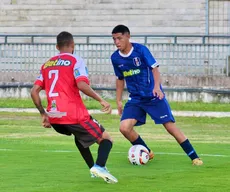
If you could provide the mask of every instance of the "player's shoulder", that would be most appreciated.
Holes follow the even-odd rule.
[[[133,45],[135,52],[141,54],[141,55],[145,55],[145,54],[150,52],[147,46],[143,44],[138,43],[134,43]]]
[[[83,58],[78,55],[79,54],[74,53],[72,54],[71,55],[78,60],[83,60]]]
[[[80,57],[73,55],[75,54],[67,53],[60,53],[56,55],[55,55],[48,60],[48,61],[63,60],[74,60]]]
[[[139,50],[143,50],[147,48],[145,45],[138,43],[132,43],[132,47],[133,45],[134,49]]]
[[[119,55],[119,50],[118,49],[112,53],[111,58],[112,60],[116,59]]]
[[[54,66],[71,66],[77,62],[77,60],[81,60],[80,59],[79,57],[74,55],[70,53],[60,53],[56,55],[55,55],[49,59],[42,65],[42,69],[44,69]]]
[[[42,64],[42,69],[46,69],[48,67],[56,65],[58,59],[58,55],[55,55],[51,57]]]
[[[84,59],[80,56],[78,54],[74,53],[73,55],[75,58],[77,62],[75,63],[81,64],[85,64],[85,63]]]

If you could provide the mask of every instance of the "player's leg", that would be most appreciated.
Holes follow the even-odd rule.
[[[82,156],[89,168],[89,169],[93,167],[94,163],[94,160],[91,152],[89,147],[84,148],[82,144],[78,141],[76,137],[74,137],[75,141],[75,143]]]
[[[134,128],[135,124],[136,126],[140,125],[145,124],[146,118],[146,112],[139,107],[138,104],[135,103],[135,104],[129,102],[125,105],[121,119],[120,126],[120,131],[124,136],[126,138],[130,141],[132,145],[136,145],[139,144],[145,146],[151,153],[151,159],[153,158],[153,154],[150,149],[138,133],[137,133]]]
[[[175,138],[180,145],[184,151],[190,158],[193,162],[194,165],[202,165],[203,163],[200,159],[191,143],[190,142],[184,134],[176,125],[174,122],[168,122],[163,124],[165,128],[168,132],[169,133]]]
[[[88,147],[96,142],[99,144],[98,152],[98,156],[96,162],[97,165],[104,167],[107,161],[110,152],[112,147],[112,140],[110,136],[105,130],[96,120],[91,117],[88,121],[84,122],[82,122],[78,125],[69,125],[68,129],[75,135],[75,139],[76,143],[81,150],[87,149]]]
[[[193,161],[199,160],[199,158],[196,152],[189,141],[180,129],[175,125],[175,121],[173,116],[169,105],[166,99],[165,98],[158,102],[152,102],[152,104],[147,106],[146,109],[148,113],[155,122],[157,124],[163,124],[168,133],[170,133],[177,141],[185,152],[191,159]],[[201,159],[200,162],[194,164],[202,164],[202,163]]]
[[[107,183],[117,183],[118,181],[114,176],[110,174],[105,166],[112,148],[112,140],[109,134],[105,130],[102,125],[99,124],[96,120],[91,117],[90,118],[87,122],[82,122],[81,125],[87,133],[88,134],[84,137],[80,137],[79,141],[84,143],[85,147],[93,143],[91,142],[96,142],[99,144],[97,158],[96,163],[90,170],[91,174],[95,175],[95,176],[103,178]]]
[[[101,138],[98,138],[97,142],[99,145],[98,150],[96,163],[90,170],[91,174],[95,175],[95,176],[103,178],[107,183],[117,183],[118,181],[114,176],[110,174],[106,166],[106,163],[108,159],[110,152],[112,148],[112,139],[108,132],[106,131],[104,131]]]
[[[75,142],[76,145],[80,152],[88,167],[91,168],[94,164],[94,160],[90,150],[89,147],[84,148],[82,144],[77,140],[76,136],[74,136]],[[74,133],[75,127],[74,125],[53,124],[52,124],[52,126],[58,133],[70,136],[70,134],[71,136],[73,131]]]

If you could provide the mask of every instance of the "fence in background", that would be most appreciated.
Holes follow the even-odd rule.
[[[208,26],[206,26],[206,34],[213,35],[225,35],[230,34],[230,0],[206,0],[206,14],[207,18],[206,24],[207,22]]]
[[[167,75],[202,76],[230,76],[229,68],[230,58],[230,35],[219,36],[183,35],[132,35],[132,41],[145,44],[150,50],[157,60],[160,65],[160,70],[163,75]],[[42,63],[57,53],[55,46],[56,36],[52,35],[0,35],[0,72],[4,73],[9,72],[13,74],[20,72],[32,74],[38,74]],[[111,36],[89,35],[79,35],[74,37],[76,45],[75,49],[77,54],[84,58],[87,64],[90,74],[113,74],[113,69],[109,58],[116,48],[113,44]],[[0,81],[4,81],[1,76]]]

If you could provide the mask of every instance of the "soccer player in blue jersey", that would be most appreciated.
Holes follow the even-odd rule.
[[[149,151],[150,160],[154,157],[154,154],[134,128],[134,126],[144,125],[146,121],[146,113],[154,120],[156,124],[162,124],[168,132],[174,137],[191,160],[193,165],[202,165],[203,163],[197,154],[190,142],[176,125],[169,105],[165,97],[160,81],[160,73],[158,69],[159,65],[154,58],[147,47],[138,43],[132,43],[129,41],[130,37],[130,32],[127,26],[119,25],[112,30],[112,35],[114,43],[118,49],[112,54],[111,59],[117,79],[116,82],[116,101],[119,115],[121,115],[120,132],[130,141],[132,145],[140,144],[146,147]],[[129,98],[123,109],[122,100],[122,94],[124,89],[125,81],[129,94],[130,92]]]

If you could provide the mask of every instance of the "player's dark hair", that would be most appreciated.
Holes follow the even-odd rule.
[[[60,33],[57,35],[57,44],[59,48],[66,46],[69,46],[73,41],[73,37],[71,33],[64,31]]]
[[[118,33],[122,33],[122,34],[126,33],[130,34],[130,31],[128,27],[124,25],[118,25],[115,27],[114,28],[112,31],[112,34]]]

